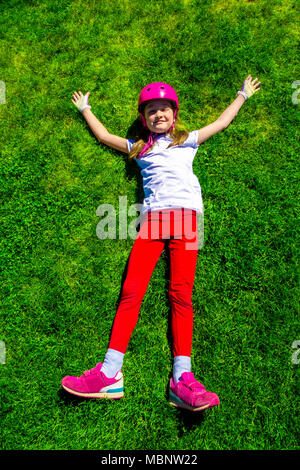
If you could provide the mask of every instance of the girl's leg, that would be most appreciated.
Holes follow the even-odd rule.
[[[142,229],[148,225],[147,218],[140,232],[133,245],[128,264],[128,269],[125,281],[122,290],[120,303],[118,307],[114,321],[109,345],[109,349],[116,350],[124,354],[127,348],[132,332],[136,325],[141,304],[149,283],[154,268],[163,250],[165,243],[164,239],[152,239],[148,237],[144,238],[141,236],[144,232]]]
[[[216,394],[205,389],[204,385],[197,381],[191,371],[191,354],[193,323],[192,292],[194,281],[198,249],[188,249],[188,243],[184,236],[182,240],[178,239],[170,240],[170,246],[171,280],[169,293],[172,309],[172,322],[173,344],[174,361],[173,376],[170,380],[169,398],[170,402],[173,406],[178,407],[192,411],[200,411],[217,405],[221,402]],[[196,240],[194,244],[198,244],[198,234],[196,230],[195,236]]]
[[[196,213],[194,213],[189,216],[193,218],[189,220],[191,231],[187,233],[184,229],[182,238],[171,238],[169,243],[170,261],[170,276],[169,297],[171,304],[171,310],[172,314],[171,325],[173,340],[174,370],[176,376],[175,380],[185,371],[190,371],[191,363],[191,355],[193,328],[193,316],[192,293],[194,282],[198,251],[198,239]],[[194,239],[191,238],[193,233]]]
[[[182,240],[170,240],[170,261],[171,277],[169,291],[169,298],[171,303],[172,317],[173,352],[174,356],[182,355],[187,356],[191,356],[193,321],[192,292],[193,288],[198,250],[190,250],[186,251],[184,248],[185,244]]]
[[[138,236],[135,241],[129,259],[127,276],[122,289],[121,301],[117,310],[110,341],[109,347],[106,353],[103,364],[98,363],[96,367],[87,371],[80,377],[71,376],[67,376],[62,379],[62,385],[64,389],[70,393],[83,397],[98,398],[120,398],[124,395],[123,388],[123,376],[121,369],[124,354],[132,332],[137,321],[140,306],[145,293],[152,273],[156,263],[165,245],[165,241],[158,239],[143,238],[145,230],[148,224],[147,218],[142,226]]]

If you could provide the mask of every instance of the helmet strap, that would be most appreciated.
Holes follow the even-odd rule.
[[[148,140],[148,141],[145,145],[141,152],[140,151],[139,157],[140,157],[146,153],[149,148],[153,145],[154,141],[160,134],[153,133],[151,130]]]

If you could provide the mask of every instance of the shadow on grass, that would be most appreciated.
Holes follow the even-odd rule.
[[[175,425],[177,429],[176,433],[178,438],[182,438],[187,433],[195,431],[205,421],[207,412],[208,413],[212,411],[210,409],[196,412],[191,411],[172,406],[169,402],[169,390],[167,389],[165,396],[166,402],[164,407],[165,409],[164,413],[172,416]],[[58,390],[58,396],[61,406],[76,410],[83,406],[86,408],[87,404],[97,403],[97,409],[99,405],[106,409],[111,407],[113,402],[118,406],[122,400],[117,400],[95,399],[80,397],[70,394],[62,388]],[[129,407],[130,408],[132,404],[130,400],[124,404],[125,408]],[[92,408],[88,409],[93,409],[93,405]]]
[[[140,169],[135,161],[129,159],[127,154],[106,146],[108,152],[115,154],[118,158],[120,157],[124,159],[125,164],[126,176],[128,180],[134,179],[137,181],[136,198],[136,203],[141,204],[143,203],[144,198],[143,179],[140,172]],[[125,138],[135,141],[140,133],[142,124],[140,118],[137,118],[130,126],[127,131]],[[91,137],[95,139],[95,136],[93,132],[90,128],[86,122],[86,128],[89,133]],[[105,145],[98,141],[97,141],[101,146],[105,147]]]
[[[195,412],[190,411],[178,408],[176,408],[178,416],[178,418],[181,422],[182,423],[182,427],[178,431],[178,436],[181,437],[185,433],[185,429],[191,430],[195,427],[201,425],[205,419],[205,414],[207,410]]]
[[[119,402],[121,400],[117,399],[104,399],[94,398],[82,397],[74,395],[68,392],[61,387],[58,391],[57,395],[63,404],[64,405],[72,405],[75,407],[82,405],[82,403],[93,403],[103,404]]]
[[[179,438],[183,436],[187,431],[191,431],[198,427],[202,424],[205,419],[206,415],[210,410],[206,410],[194,412],[176,407],[172,406],[169,402],[169,393],[168,389],[165,396],[166,400],[166,406],[170,407],[168,408],[170,415],[172,412],[174,419],[177,419],[178,435]],[[114,402],[118,402],[121,400],[115,400],[95,399],[81,397],[70,394],[62,388],[58,390],[58,399],[62,402],[63,406],[71,406],[72,408],[76,408],[80,406],[84,403],[95,403],[102,404],[107,407],[108,403]],[[130,406],[130,403],[127,405]]]
[[[165,396],[167,401],[170,408],[170,412],[173,412],[176,416],[180,424],[178,431],[178,436],[181,437],[187,430],[191,431],[193,428],[202,424],[206,417],[206,413],[211,410],[195,411],[191,411],[174,406],[170,404],[169,399],[169,387],[168,385]]]
[[[83,402],[91,401],[91,399],[89,398],[80,397],[67,392],[61,387],[58,391],[58,396],[60,400],[65,404],[63,405],[71,405],[78,406]]]

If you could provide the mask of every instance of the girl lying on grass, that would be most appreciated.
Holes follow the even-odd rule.
[[[85,371],[80,377],[67,376],[62,379],[62,386],[67,392],[81,397],[100,398],[121,398],[124,394],[122,366],[125,353],[132,333],[137,321],[141,304],[155,266],[165,246],[168,246],[170,257],[170,274],[169,295],[172,317],[171,324],[173,340],[173,354],[174,358],[173,375],[170,380],[169,399],[172,405],[194,411],[204,410],[220,403],[217,394],[206,390],[203,384],[196,380],[191,370],[191,356],[193,325],[192,295],[198,251],[197,215],[203,212],[201,189],[199,182],[193,171],[192,165],[199,146],[210,137],[227,128],[247,99],[260,89],[260,82],[248,75],[236,98],[216,121],[200,129],[189,132],[182,129],[178,118],[179,104],[177,95],[174,89],[166,83],[157,82],[149,84],[141,91],[138,103],[138,109],[142,125],[142,131],[135,142],[109,133],[92,112],[88,103],[89,93],[74,92],[72,102],[83,115],[91,129],[99,141],[117,150],[128,154],[130,159],[134,159],[140,168],[143,179],[144,197],[142,212],[144,217],[130,254],[126,278],[122,289],[121,298],[115,317],[108,347],[103,363],[98,363],[93,369]]]

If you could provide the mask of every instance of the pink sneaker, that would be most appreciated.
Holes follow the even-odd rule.
[[[114,378],[107,378],[104,373],[100,371],[102,364],[98,363],[95,368],[86,371],[79,377],[67,376],[62,379],[62,386],[67,392],[81,397],[94,398],[104,398],[115,399],[123,397],[124,393],[123,382],[123,374],[119,370]]]
[[[184,371],[176,385],[172,377],[170,381],[169,400],[171,405],[193,411],[200,411],[214,406],[220,404],[218,396],[214,393],[206,391],[205,387],[199,382],[195,380],[193,373]]]

